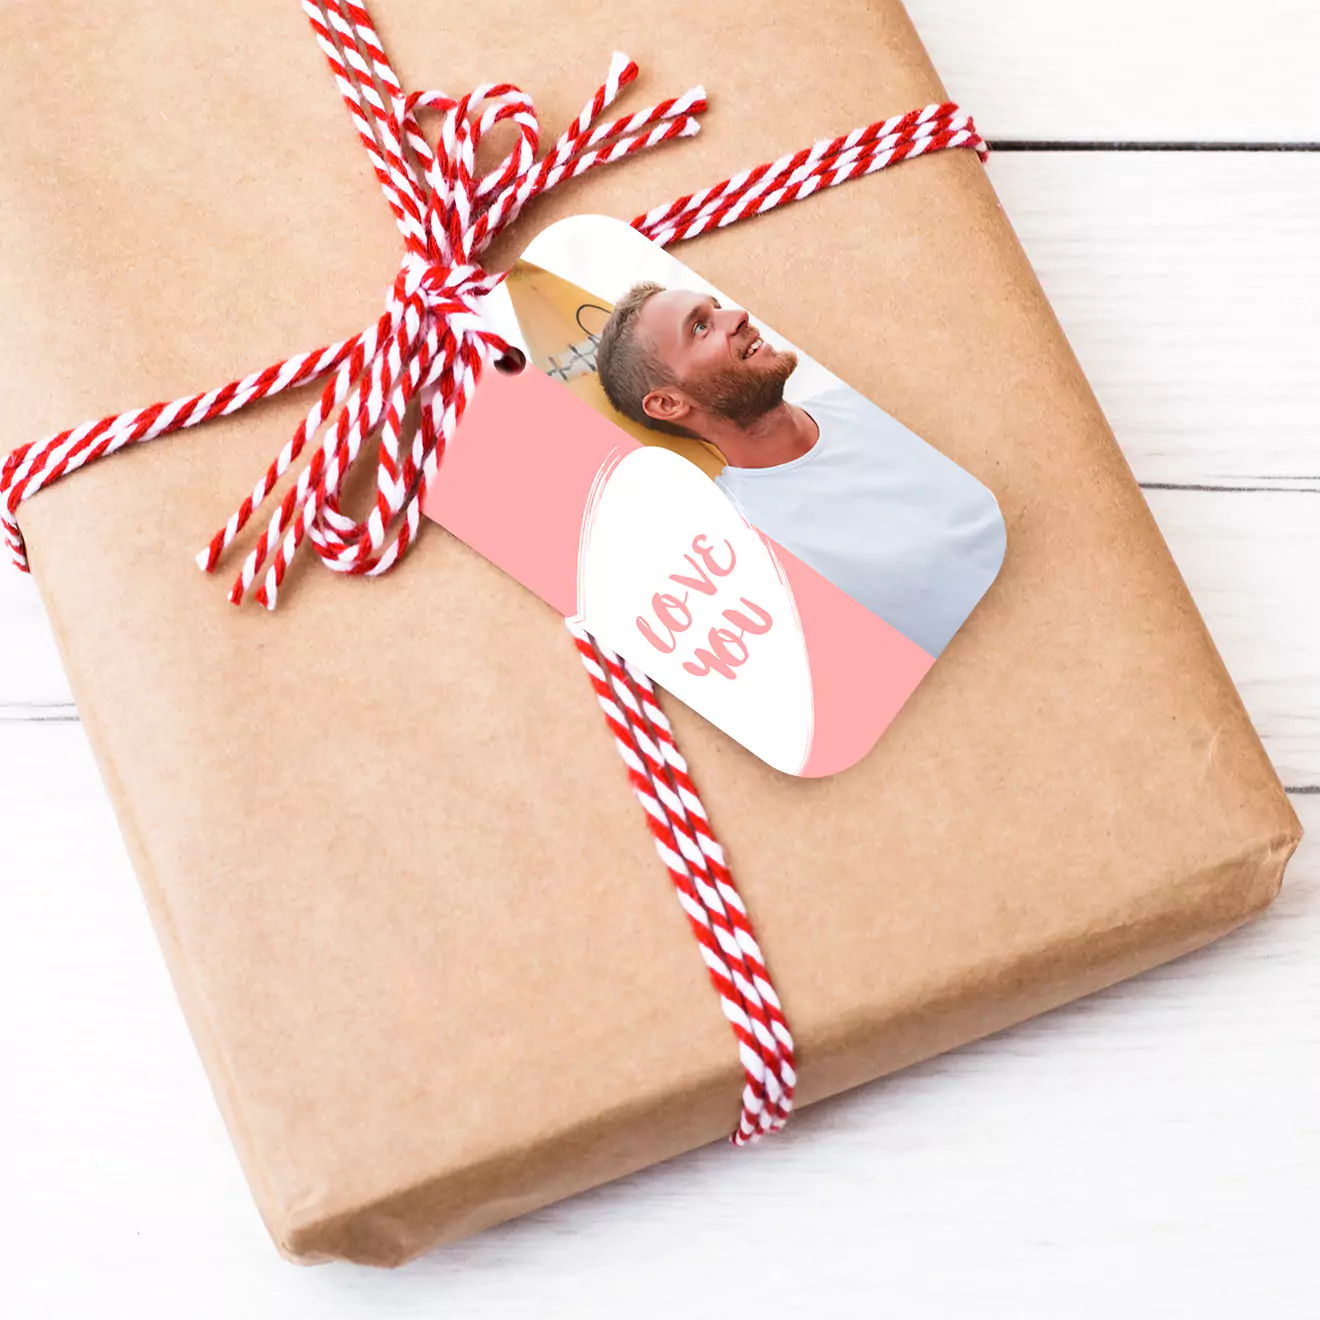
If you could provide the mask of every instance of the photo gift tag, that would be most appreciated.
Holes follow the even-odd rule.
[[[624,222],[589,214],[560,221],[536,236],[486,305],[486,321],[526,356],[524,370],[484,372],[423,511],[779,771],[813,778],[846,769],[869,751],[995,578],[1005,550],[1005,528],[996,500],[984,485]]]

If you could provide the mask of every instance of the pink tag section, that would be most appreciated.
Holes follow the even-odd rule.
[[[578,560],[583,521],[595,487],[627,448],[641,447],[541,372],[531,367],[515,377],[487,370],[442,463],[439,479],[430,485],[423,511],[567,617],[578,614]]]
[[[616,304],[641,279],[686,291],[710,286],[621,222],[577,216],[542,232],[489,303],[494,326],[529,357],[519,374],[486,371],[428,492],[424,512],[776,769],[815,778],[843,771],[867,754],[930,668],[944,640],[993,580],[1002,552],[1002,520],[988,490],[889,418],[800,354],[793,387],[811,416],[820,416],[818,443],[773,475],[788,534],[802,542],[791,549],[752,523],[746,513],[759,495],[760,470],[734,470],[714,444],[641,425],[611,407],[595,369],[595,351]],[[755,327],[728,313],[712,320],[729,336],[729,371],[757,353]],[[941,624],[928,650],[858,598],[894,603],[895,617]],[[893,580],[860,584],[848,553],[855,546],[858,565],[892,564]],[[844,418],[861,417],[857,435],[839,434],[829,410],[842,397]],[[836,495],[840,536],[832,538],[836,506],[821,498],[822,480]],[[818,566],[838,571],[847,592]]]
[[[935,659],[782,548],[775,547],[798,611],[811,668],[812,695],[815,708],[813,738],[808,755],[797,773],[805,777],[823,777],[847,768],[866,755],[933,664]]]

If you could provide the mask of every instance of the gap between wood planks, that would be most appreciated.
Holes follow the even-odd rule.
[[[1287,485],[1281,484],[1253,485],[1144,481],[1138,483],[1142,490],[1159,490],[1228,493],[1320,493],[1320,485]],[[1310,482],[1320,480],[1316,477],[1282,476],[1276,482]]]
[[[1096,141],[1068,140],[990,139],[988,144],[992,152],[1022,152],[1026,151],[1055,152],[1196,152],[1320,152],[1320,142],[1252,141],[1156,141],[1130,140]]]
[[[73,702],[57,703],[19,703],[0,703],[0,723],[80,723],[80,717]],[[1320,795],[1320,784],[1283,785],[1289,795]]]
[[[44,703],[16,702],[0,703],[0,723],[38,723],[42,722],[79,723],[80,719],[75,704],[70,702]]]

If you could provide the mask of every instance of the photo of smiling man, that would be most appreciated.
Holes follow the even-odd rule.
[[[750,523],[928,652],[937,657],[994,578],[1004,554],[1006,534],[997,503],[988,488],[876,406],[837,380],[791,403],[784,392],[799,362],[795,351],[773,346],[741,309],[723,306],[710,294],[644,282],[633,285],[616,303],[597,344],[596,368],[607,399],[622,415],[656,432],[701,439],[719,450],[727,463],[714,479]]]

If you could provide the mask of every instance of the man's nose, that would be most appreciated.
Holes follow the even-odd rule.
[[[723,330],[729,337],[733,337],[742,332],[749,320],[747,313],[741,309],[733,308],[722,308],[717,311],[716,315],[724,319]]]

